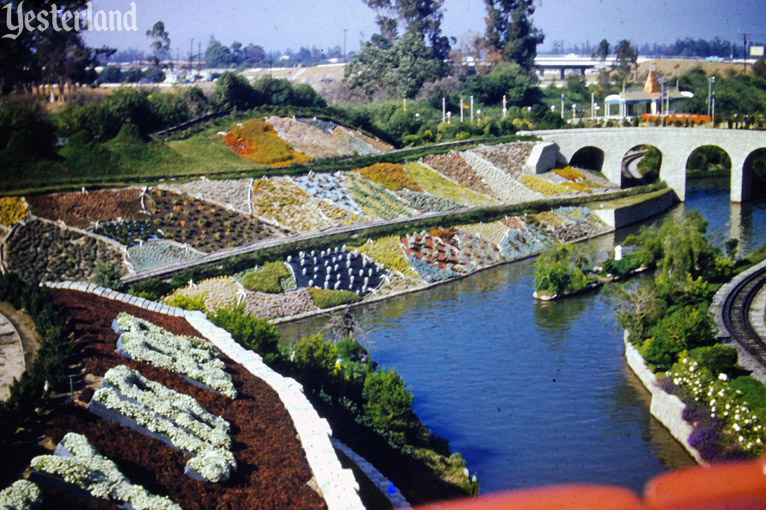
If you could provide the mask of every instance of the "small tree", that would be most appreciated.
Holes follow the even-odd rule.
[[[94,280],[96,284],[102,287],[115,289],[119,289],[122,283],[120,279],[122,275],[122,271],[118,264],[105,261],[101,261],[96,264]]]
[[[416,421],[412,408],[414,397],[411,391],[407,389],[403,380],[395,371],[382,371],[368,374],[364,384],[363,395],[365,402],[365,411],[375,428],[387,432],[396,443],[404,444],[407,434],[415,427]]]

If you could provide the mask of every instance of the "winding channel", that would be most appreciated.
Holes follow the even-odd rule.
[[[483,493],[568,482],[620,485],[639,491],[648,479],[669,469],[692,465],[694,461],[649,413],[649,395],[625,365],[621,332],[602,292],[586,294],[559,302],[543,303],[533,301],[533,259],[494,268],[436,288],[359,308],[353,313],[368,332],[367,344],[375,360],[383,366],[396,368],[415,393],[415,412],[438,434],[448,439],[453,449],[462,453],[472,472],[478,473]],[[735,235],[746,252],[766,242],[766,200],[754,201],[740,205],[729,203],[728,192],[718,181],[690,182],[687,201],[666,214],[677,214],[686,209],[698,209],[710,222],[709,231],[715,236]],[[318,331],[327,319],[315,318],[279,326],[284,342]],[[606,251],[629,235],[635,227],[587,242],[596,251]]]

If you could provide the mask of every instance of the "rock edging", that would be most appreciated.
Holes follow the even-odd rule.
[[[332,431],[327,421],[321,418],[305,396],[301,385],[293,379],[285,377],[269,368],[258,354],[244,348],[235,341],[228,332],[212,324],[202,312],[184,310],[83,282],[47,283],[50,288],[66,289],[88,293],[133,305],[150,311],[167,315],[182,317],[204,337],[235,362],[240,364],[253,375],[263,380],[276,392],[292,419],[316,482],[329,510],[365,510],[358,493],[359,486],[351,470],[343,469],[331,442]]]
[[[683,412],[685,405],[677,396],[669,394],[659,387],[657,376],[648,368],[642,356],[629,340],[629,334],[627,329],[624,333],[625,355],[628,366],[638,378],[651,395],[650,413],[664,426],[668,429],[671,434],[700,465],[707,465],[699,453],[688,441],[693,429],[691,425],[683,419]]]

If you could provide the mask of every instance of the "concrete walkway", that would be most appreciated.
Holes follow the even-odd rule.
[[[15,328],[8,318],[4,315],[0,314],[0,401],[4,401],[8,399],[10,395],[10,387],[15,379],[20,379],[25,369],[24,353],[20,336]]]

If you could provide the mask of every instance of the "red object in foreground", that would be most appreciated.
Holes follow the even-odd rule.
[[[580,486],[570,485],[547,488],[522,490],[485,496],[475,499],[422,506],[417,510],[466,510],[470,509],[487,510],[766,510],[766,457],[755,461],[720,464],[708,467],[699,467],[663,474],[651,480],[646,486],[643,499],[629,490],[616,487],[585,485]]]

